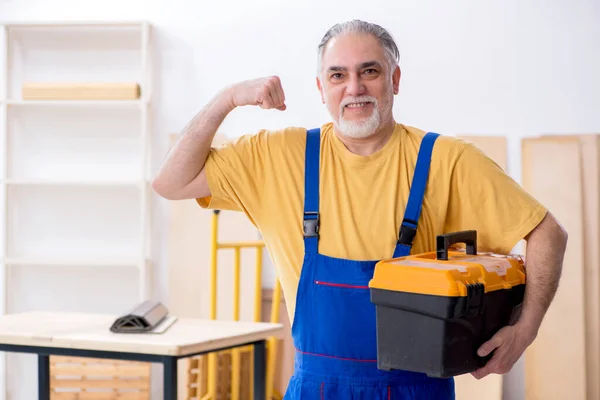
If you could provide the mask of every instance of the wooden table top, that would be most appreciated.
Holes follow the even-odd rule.
[[[5,344],[104,351],[110,351],[160,355],[182,356],[229,347],[266,339],[273,336],[278,337],[284,328],[281,324],[208,320],[200,319],[179,318],[165,333],[145,333],[139,334],[110,332],[110,327],[118,315],[64,312],[27,312],[0,316],[0,343]]]

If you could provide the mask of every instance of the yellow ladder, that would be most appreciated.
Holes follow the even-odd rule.
[[[188,388],[188,398],[194,398],[204,400],[219,400],[224,397],[233,400],[240,400],[253,399],[253,345],[239,348],[210,353],[196,358],[191,361],[188,373],[189,378],[195,376],[196,388]],[[263,252],[265,248],[264,241],[229,242],[223,243],[219,242],[218,237],[219,210],[214,210],[212,215],[211,234],[210,307],[210,319],[217,319],[217,263],[219,250],[234,251],[234,257],[233,320],[240,321],[240,288],[241,266],[241,249],[252,248],[256,250],[255,271],[254,322],[261,322],[262,284],[262,270]],[[283,396],[275,389],[274,384],[278,339],[273,336],[267,340],[266,349],[266,400],[281,400]],[[281,285],[277,279],[274,285],[270,319],[270,323],[279,323],[281,296]],[[241,387],[242,356],[250,361],[249,376],[249,386],[246,390]],[[224,382],[218,373],[230,369],[230,375],[229,382]],[[219,368],[219,362],[226,365]],[[229,393],[220,393],[224,391]]]

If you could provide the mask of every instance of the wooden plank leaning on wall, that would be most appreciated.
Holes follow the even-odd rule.
[[[489,375],[483,379],[479,380],[475,379],[471,374],[465,374],[455,378],[456,394],[456,399],[467,400],[475,400],[479,399],[494,400],[502,400],[502,391],[503,377],[497,374]],[[507,138],[504,136],[475,136],[459,135],[459,137],[472,143],[480,149],[489,157],[494,161],[505,171],[507,171],[508,158],[507,155]]]
[[[522,143],[522,166],[523,186],[549,209],[563,225],[569,234],[569,241],[567,251],[565,255],[562,279],[555,298],[543,322],[535,341],[525,353],[525,394],[527,400],[541,399],[548,400],[559,399],[582,400],[599,398],[586,396],[587,387],[586,370],[586,353],[590,348],[586,339],[586,310],[584,264],[584,223],[582,171],[582,145],[579,137],[540,137],[524,139]],[[597,212],[594,223],[598,224]],[[597,247],[597,240],[593,245]],[[598,309],[597,302],[594,309]]]
[[[575,147],[578,140],[579,161],[573,160],[572,168],[580,167],[582,183],[580,191],[572,185],[566,185],[562,182],[557,182],[555,192],[569,188],[563,196],[568,195],[574,198],[576,191],[581,194],[581,211],[583,227],[582,236],[570,232],[568,251],[583,248],[583,257],[582,282],[581,287],[569,287],[569,292],[574,292],[582,289],[584,305],[584,328],[585,339],[583,351],[585,360],[584,369],[574,369],[581,377],[585,378],[585,383],[578,380],[580,386],[575,388],[570,398],[577,398],[577,393],[586,392],[579,398],[591,400],[600,399],[600,348],[600,248],[598,244],[600,240],[600,134],[582,134],[565,136],[545,136],[530,140],[535,141],[564,143],[569,142]],[[572,341],[571,334],[566,327],[560,332],[566,341]],[[563,275],[571,273],[573,266],[565,260]],[[559,365],[569,365],[570,359],[556,360],[558,370]],[[532,393],[530,399],[536,399],[538,395]],[[549,158],[548,162],[555,163],[559,161]],[[556,168],[562,167],[556,164]],[[571,179],[577,178],[573,175]]]
[[[600,347],[600,217],[600,135],[580,135],[581,144],[583,189],[584,245],[584,268],[585,312],[586,358],[587,399],[600,399]]]

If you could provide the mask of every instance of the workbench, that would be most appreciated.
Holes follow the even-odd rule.
[[[179,319],[163,333],[112,333],[109,328],[118,316],[101,314],[60,312],[27,312],[0,316],[0,351],[38,354],[38,400],[50,400],[49,356],[54,355],[126,360],[157,363],[163,364],[163,400],[177,400],[177,363],[179,359],[225,349],[250,345],[254,345],[254,399],[265,399],[265,340],[273,336],[278,337],[284,327],[280,324],[208,320],[202,319]]]

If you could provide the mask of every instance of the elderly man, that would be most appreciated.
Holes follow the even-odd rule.
[[[370,302],[368,286],[376,260],[435,250],[435,236],[447,232],[475,229],[479,234],[479,248],[507,254],[523,237],[527,240],[527,263],[528,283],[520,320],[502,329],[478,350],[481,357],[495,351],[487,366],[473,373],[477,378],[508,371],[534,339],[558,285],[567,235],[552,215],[473,145],[458,139],[427,132],[396,122],[392,113],[393,99],[398,94],[401,73],[398,63],[398,49],[391,35],[378,25],[356,20],[332,26],[319,45],[317,87],[333,121],[315,129],[291,128],[245,135],[218,148],[210,148],[213,137],[225,117],[237,107],[252,105],[267,109],[286,110],[284,91],[277,76],[237,83],[219,92],[189,124],[153,181],[154,191],[168,199],[196,199],[200,207],[243,211],[262,233],[282,285],[288,307],[296,353],[295,371],[285,396],[290,399],[454,399],[454,381],[406,371],[382,371],[377,368],[375,309]]]

